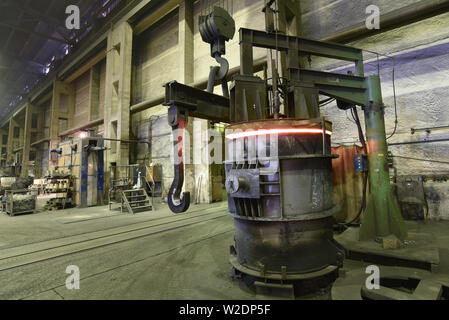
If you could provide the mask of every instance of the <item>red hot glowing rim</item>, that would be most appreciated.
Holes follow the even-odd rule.
[[[248,131],[232,133],[225,136],[228,139],[235,139],[256,136],[274,134],[286,134],[305,133],[322,134],[324,130],[316,128],[278,128],[276,129],[264,129],[253,131]],[[330,136],[332,135],[332,131],[326,130],[325,133]]]

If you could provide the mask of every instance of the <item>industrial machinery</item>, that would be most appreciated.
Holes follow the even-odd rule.
[[[226,85],[222,85],[223,96],[213,94],[211,90],[217,80],[225,81],[227,75],[213,76],[227,70],[227,65],[216,52],[216,39],[231,39],[234,23],[231,17],[223,13],[223,9],[215,8],[208,16],[200,18],[200,31],[204,40],[211,44],[213,58],[220,57],[221,69],[212,69],[207,92],[175,82],[167,83],[165,105],[169,106],[169,124],[173,127],[175,167],[175,177],[168,196],[170,209],[177,214],[189,208],[190,196],[188,191],[181,194],[183,183],[183,132],[189,116],[229,123],[226,135],[227,158],[225,162],[229,212],[235,223],[235,246],[231,247],[230,261],[236,274],[253,279],[256,286],[275,286],[301,293],[301,282],[325,277],[331,281],[344,260],[344,249],[333,240],[333,213],[337,210],[332,202],[332,160],[331,147],[332,124],[320,115],[318,94],[337,99],[340,109],[362,106],[365,116],[369,170],[370,193],[360,231],[360,238],[367,239],[393,234],[402,239],[407,235],[396,201],[391,193],[386,159],[387,149],[385,134],[384,115],[379,75],[364,77],[362,50],[347,46],[302,38],[295,17],[300,12],[298,2],[278,0],[272,9],[274,1],[267,1],[265,8],[267,32],[242,28],[239,31],[240,55],[240,74],[233,77],[228,98]],[[316,56],[354,62],[354,74],[329,73],[304,68],[304,57]],[[268,64],[271,74],[266,80],[254,75],[253,50],[256,46],[270,51]],[[285,21],[279,30],[273,24],[275,14],[279,14]],[[214,21],[221,21],[217,27]],[[274,55],[280,59],[270,59]]]
[[[26,189],[20,190],[10,190],[6,191],[3,201],[5,205],[4,206],[4,212],[10,215],[11,217],[18,214],[35,213],[36,209],[36,195]]]
[[[72,139],[61,143],[58,150],[52,150],[52,154],[56,154],[56,169],[60,171],[68,171],[75,178],[75,203],[80,207],[85,207],[103,204],[104,188],[104,138],[95,135],[91,131],[87,137]]]
[[[48,177],[45,181],[45,193],[53,195],[47,201],[45,208],[47,210],[56,210],[69,208],[73,206],[75,202],[74,199],[74,192],[73,179],[70,174],[64,174],[52,173],[55,175],[52,177]]]

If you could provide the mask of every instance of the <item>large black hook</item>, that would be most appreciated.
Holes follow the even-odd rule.
[[[208,80],[207,91],[213,93],[214,86],[217,81],[221,81],[223,96],[229,99],[229,91],[227,82],[226,77],[228,73],[229,69],[229,62],[218,53],[214,56],[216,60],[220,65],[220,67],[216,66],[212,67],[211,68]]]
[[[171,211],[176,214],[184,212],[188,210],[190,203],[190,192],[183,192],[181,197],[181,192],[184,181],[184,174],[183,151],[183,135],[184,129],[186,124],[184,120],[178,119],[178,124],[172,127],[172,129],[174,140],[174,179],[169,191],[168,196],[168,204]]]

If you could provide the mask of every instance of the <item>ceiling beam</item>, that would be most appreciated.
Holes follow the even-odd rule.
[[[58,42],[65,44],[70,44],[66,40],[46,35],[42,33],[30,30],[16,26],[11,25],[6,23],[0,22],[0,26],[1,26],[14,30],[23,32],[29,34],[37,36],[50,40]]]
[[[8,80],[4,78],[0,80],[0,85],[15,86],[19,85],[21,83],[18,80],[18,79],[13,80],[15,81]]]
[[[106,49],[105,49],[103,50],[102,50],[95,56],[90,60],[82,66],[74,73],[64,80],[65,83],[70,83],[86,72],[90,69],[96,64],[102,60],[106,57]]]
[[[51,26],[56,27],[61,27],[61,21],[46,14],[40,12],[30,7],[25,7],[16,3],[16,1],[13,1],[9,0],[11,1],[7,1],[7,6],[10,7],[16,8],[18,10],[31,16],[37,17]]]
[[[70,41],[70,38],[65,34],[58,30],[59,28],[63,27],[63,22],[53,17],[38,11],[29,6],[27,7],[20,5],[15,1],[7,1],[8,7],[12,7],[15,8],[21,12],[38,19],[53,28],[55,28],[55,31],[68,41]]]
[[[44,74],[40,72],[33,71],[21,69],[8,66],[0,65],[0,70],[6,70],[15,71],[19,73],[24,73],[33,74],[41,76],[45,75]]]
[[[22,57],[24,56],[15,55],[13,54],[0,49],[0,57],[3,56],[17,61],[23,63],[31,64],[41,68],[45,67],[45,65],[43,64],[28,58]]]
[[[76,39],[86,31],[95,21],[99,16],[102,13],[108,9],[114,2],[115,1],[111,0],[106,4],[107,5],[101,6],[101,8],[94,13],[94,14],[80,30],[76,31],[75,36],[74,34],[73,39]]]
[[[6,41],[3,45],[4,48],[8,48],[9,46],[10,41],[13,39],[15,32],[15,30],[12,30],[9,34],[9,35]],[[22,23],[22,19],[24,14],[25,13],[21,12],[20,13],[16,18],[17,24],[21,24]],[[31,0],[26,0],[25,6],[29,6]]]
[[[65,57],[60,66],[47,75],[46,80],[35,86],[27,96],[27,100],[33,101],[45,92],[51,88],[55,77],[57,76],[63,78],[69,74],[73,73],[73,69],[94,52],[96,52],[105,44],[112,25],[117,25],[126,21],[131,23],[135,21],[142,9],[156,1],[154,0],[127,0],[124,7],[123,7],[114,15],[108,16],[99,29],[85,37],[83,40],[69,56]],[[4,126],[8,118],[8,115],[0,120],[4,121],[0,125],[0,127]],[[16,107],[21,106],[18,103]]]

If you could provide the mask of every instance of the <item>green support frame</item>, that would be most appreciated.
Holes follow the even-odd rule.
[[[241,76],[253,77],[253,47],[259,47],[278,50],[286,54],[286,69],[289,80],[303,83],[305,89],[311,86],[321,94],[352,104],[361,106],[364,110],[368,151],[370,193],[360,229],[360,240],[369,240],[393,234],[402,239],[407,238],[407,231],[396,199],[390,190],[389,171],[386,158],[387,152],[387,146],[385,134],[384,109],[381,92],[380,79],[377,75],[366,77],[364,75],[362,50],[347,46],[302,38],[269,33],[241,28],[240,33]],[[172,126],[188,116],[218,121],[228,122],[231,117],[229,99],[175,82],[166,83],[166,97],[164,105],[170,106],[169,113],[169,122]],[[355,62],[355,75],[332,73],[306,69],[301,69],[299,63],[300,57],[311,55]]]
[[[380,82],[380,78],[376,75],[365,77],[363,66],[363,54],[362,50],[343,45],[318,41],[299,37],[288,36],[241,28],[240,31],[241,75],[253,75],[253,47],[259,47],[278,50],[287,54],[287,68],[290,79],[313,83],[321,94],[356,105],[361,106],[364,111],[368,152],[370,193],[360,228],[360,240],[369,240],[393,234],[400,239],[407,238],[407,230],[401,215],[398,203],[391,190],[390,186],[389,171],[386,157],[387,153],[387,145],[385,132],[384,113]],[[310,55],[355,62],[355,75],[332,73],[299,68],[299,57]]]

